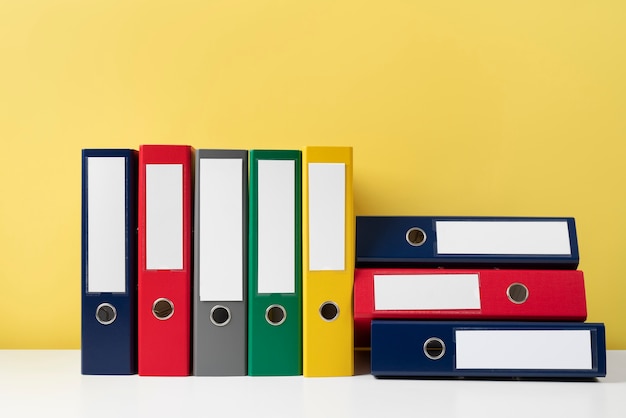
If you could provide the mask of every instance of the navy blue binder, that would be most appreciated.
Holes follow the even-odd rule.
[[[470,322],[399,320],[373,320],[371,331],[371,373],[378,377],[480,377],[576,379],[602,377],[606,375],[605,324],[597,323],[567,322]]]
[[[114,374],[118,375],[135,374],[137,370],[136,290],[137,284],[137,152],[133,150],[111,149],[83,149],[82,154],[82,250],[81,361],[81,374],[94,375]]]
[[[358,216],[356,220],[356,267],[430,267],[475,268],[480,267],[558,269],[576,269],[579,261],[578,245],[574,218],[504,217],[431,217],[409,216]]]

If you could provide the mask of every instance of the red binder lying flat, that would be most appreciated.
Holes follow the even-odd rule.
[[[190,374],[190,329],[191,283],[192,159],[193,149],[188,146],[145,145],[140,147],[139,156],[138,239],[138,374],[153,376],[184,376]]]
[[[584,321],[587,315],[583,273],[578,270],[557,270],[439,269],[378,269],[357,268],[355,272],[354,301],[355,347],[370,347],[370,328],[372,319],[424,319],[548,321]]]

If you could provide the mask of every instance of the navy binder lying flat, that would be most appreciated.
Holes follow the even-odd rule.
[[[133,150],[88,149],[82,151],[82,273],[81,366],[82,374],[135,374],[137,370],[137,328],[136,324],[137,248],[136,242],[137,228],[137,152]]]
[[[498,217],[473,217],[359,216],[356,220],[356,267],[376,266],[433,267],[481,267],[561,269],[576,269],[579,261],[578,245],[574,218]]]
[[[373,320],[371,332],[371,373],[378,377],[404,377],[411,376],[434,377],[525,377],[569,379],[602,377],[606,375],[605,324],[595,323],[566,322],[478,322]]]

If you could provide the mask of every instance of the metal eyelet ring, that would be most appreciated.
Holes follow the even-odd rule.
[[[405,237],[407,242],[412,246],[417,247],[422,245],[427,241],[427,236],[424,230],[420,228],[416,227],[411,227],[406,233]]]
[[[265,314],[265,319],[269,324],[274,326],[278,326],[284,323],[286,319],[287,315],[285,308],[282,305],[274,304],[267,307]]]
[[[423,349],[424,353],[429,359],[433,360],[437,360],[443,357],[446,351],[445,347],[445,343],[439,338],[435,337],[431,337],[424,342]]]
[[[104,325],[108,325],[112,323],[116,320],[117,315],[116,308],[112,304],[108,303],[102,303],[97,307],[95,316],[98,322]]]
[[[164,298],[160,298],[155,300],[152,307],[152,311],[155,317],[160,320],[166,320],[173,316],[174,310],[174,306],[170,299]]]
[[[212,323],[216,326],[222,327],[227,325],[231,320],[231,312],[229,308],[225,306],[219,305],[215,305],[211,310],[210,315],[210,319]]]
[[[326,301],[320,306],[319,311],[320,316],[326,321],[329,322],[336,320],[340,312],[339,308],[337,304],[331,301]]]
[[[507,295],[510,301],[516,304],[521,304],[527,301],[529,294],[528,288],[524,284],[518,283],[512,283],[507,289]]]

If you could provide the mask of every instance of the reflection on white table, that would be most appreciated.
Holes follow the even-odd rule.
[[[607,377],[591,381],[472,380],[464,379],[376,379],[368,373],[368,352],[356,352],[356,376],[332,378],[275,377],[153,377],[127,376],[84,376],[80,374],[80,350],[0,350],[0,417],[151,417],[224,417],[237,416],[260,417],[331,417],[388,418],[401,416],[414,417],[522,417],[526,418],[543,417],[607,417],[624,418],[626,414],[626,351],[607,351]]]

